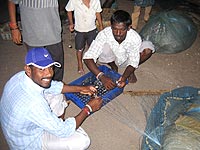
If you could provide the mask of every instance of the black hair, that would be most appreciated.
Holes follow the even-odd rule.
[[[130,14],[127,12],[123,10],[119,10],[115,11],[111,17],[110,22],[111,20],[111,25],[113,25],[115,23],[124,23],[125,24],[127,28],[132,24],[132,20]]]

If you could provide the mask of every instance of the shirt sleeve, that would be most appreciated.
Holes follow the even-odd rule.
[[[28,120],[30,120],[34,124],[38,126],[38,128],[45,130],[50,133],[60,137],[68,137],[72,135],[75,132],[76,128],[76,123],[75,118],[72,117],[67,119],[64,121],[56,116],[50,109],[47,102],[44,100],[45,101],[40,101],[40,103],[33,103],[36,105],[32,105],[28,114],[26,115]],[[29,127],[30,129],[32,128],[30,127]]]
[[[73,1],[75,0],[69,0],[66,6],[65,7],[66,11],[74,11],[75,7],[74,9],[74,5]]]
[[[97,0],[97,4],[96,2],[97,6],[96,12],[101,12],[102,10],[101,5],[99,0]]]
[[[100,31],[95,39],[91,44],[87,52],[86,51],[83,57],[83,59],[92,59],[96,62],[102,52],[103,48],[103,44],[104,45],[107,38],[105,32],[104,34],[104,30]]]
[[[45,92],[48,92],[54,94],[60,94],[62,91],[64,84],[63,82],[59,81],[52,81],[51,83],[51,87],[50,88],[45,90]]]
[[[128,39],[128,43],[125,45],[129,45],[129,47],[127,53],[128,57],[127,62],[127,66],[130,65],[134,67],[134,68],[138,68],[139,63],[140,59],[140,49],[142,41],[142,40],[139,34],[138,35],[135,31],[131,31],[133,32],[129,32],[131,33],[127,35],[129,40]]]
[[[14,4],[18,4],[22,1],[20,0],[8,0],[14,3]]]

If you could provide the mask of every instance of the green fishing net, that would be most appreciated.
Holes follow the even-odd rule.
[[[174,10],[169,10],[171,11],[166,11],[160,12],[154,15],[152,15],[147,23],[142,29],[140,33],[140,34],[145,40],[149,40],[152,41],[155,46],[156,52],[161,53],[170,54],[177,53],[183,51],[187,49],[192,45],[196,38],[197,34],[198,31],[196,26],[190,18],[182,13],[178,12]]]

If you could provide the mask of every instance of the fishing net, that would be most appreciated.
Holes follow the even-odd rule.
[[[161,53],[169,54],[176,53],[183,51],[187,49],[192,45],[196,38],[197,34],[198,31],[196,26],[190,18],[182,13],[172,10],[170,11],[164,11],[151,16],[149,20],[145,26],[141,30],[140,34],[144,39],[145,40],[149,40],[153,42],[155,46],[156,52]]]
[[[96,95],[102,97],[103,102],[103,106],[102,110],[122,123],[140,134],[141,142],[139,149],[146,150],[158,150],[165,149],[163,150],[176,149],[198,149],[200,142],[200,89],[195,88],[191,87],[184,87],[172,90],[172,91],[163,90],[145,91],[123,91],[123,89],[117,87],[111,90],[107,90],[103,85],[100,80],[96,79],[95,75],[90,72],[70,83],[70,85],[94,85],[97,90]],[[75,93],[66,93],[65,95],[67,99],[71,99],[75,104],[81,108],[83,108],[88,101],[92,98],[88,95],[79,94]],[[121,75],[115,72],[109,68],[105,66],[99,66],[99,69],[112,79],[115,82]]]
[[[153,92],[149,91],[143,92],[137,92],[136,94],[133,92],[128,93],[130,96],[127,101],[123,100],[123,101],[118,98],[106,105],[103,110],[105,111],[115,118],[129,127],[135,131],[139,132],[142,136],[142,140],[140,149],[145,150],[158,150],[165,149],[163,150],[176,149],[198,149],[200,142],[200,89],[195,88],[191,87],[182,87],[169,92],[165,92],[164,94],[159,94],[159,92]],[[137,116],[134,114],[138,114],[138,111],[145,116],[146,120],[144,122],[143,118]],[[132,102],[129,101],[132,100]]]

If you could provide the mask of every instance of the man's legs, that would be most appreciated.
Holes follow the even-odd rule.
[[[140,65],[150,58],[152,55],[152,50],[148,48],[144,49],[140,54],[140,61],[139,65]]]
[[[150,58],[155,51],[154,44],[153,46],[152,42],[148,41],[143,41],[141,46],[140,49],[140,60],[139,65],[140,65]],[[133,83],[137,82],[137,79],[135,74],[134,72],[130,75],[129,79],[129,83]]]
[[[102,8],[111,8],[112,4],[116,1],[114,0],[106,0],[103,4]]]
[[[75,133],[69,137],[65,138],[61,138],[51,134],[45,131],[42,137],[42,150],[84,150],[88,148],[90,144],[90,139],[86,132],[80,127],[75,131]]]
[[[144,21],[148,22],[147,21],[149,20],[150,14],[152,7],[153,6],[147,6],[149,7],[145,7]]]
[[[82,60],[83,52],[84,49],[80,49],[82,50],[77,50],[76,52],[78,67],[78,72],[81,76],[82,75],[85,73],[83,68],[83,64]]]
[[[77,59],[78,69],[77,69],[79,74],[82,75],[84,74],[83,64],[82,60],[83,52],[85,48],[86,42],[85,33],[81,32],[75,31],[75,43],[76,55]]]
[[[53,113],[54,112],[56,115],[57,116],[62,119],[65,120],[65,111],[68,105],[69,105],[69,101],[68,103],[64,94],[56,94],[48,93],[44,92],[43,94],[44,97],[48,103]]]
[[[62,81],[63,80],[64,70],[64,54],[62,42],[56,44],[45,46],[44,46],[49,52],[51,55],[54,61],[58,62],[62,65],[61,66],[60,68],[56,67],[54,69],[55,74],[54,75],[53,79],[58,81]]]
[[[141,8],[140,6],[134,6],[134,9],[132,15],[132,28],[135,29],[137,28],[140,14]]]

